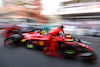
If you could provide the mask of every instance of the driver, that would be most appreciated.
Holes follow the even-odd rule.
[[[61,26],[56,29],[51,30],[49,33],[50,34],[56,36],[54,35],[59,35],[60,33],[64,33],[63,28],[65,27],[61,25]]]
[[[59,46],[53,39],[53,36],[55,36],[59,35],[60,32],[63,32],[64,34],[63,28],[65,27],[61,25],[61,26],[56,29],[54,29],[50,31],[48,37],[49,35],[50,44],[48,45],[49,44],[45,45],[45,47],[43,51],[45,55],[56,56],[60,55],[58,53],[57,55],[56,49],[60,47]]]

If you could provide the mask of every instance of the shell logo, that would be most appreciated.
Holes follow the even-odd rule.
[[[40,41],[38,42],[40,46],[44,46],[45,42],[44,44],[44,41]]]

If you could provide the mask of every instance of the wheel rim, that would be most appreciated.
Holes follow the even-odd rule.
[[[13,43],[15,43],[13,42],[17,40],[12,38],[11,38],[6,40],[5,41],[5,46],[10,45]]]
[[[75,51],[73,50],[65,50],[64,52],[67,54],[75,54]]]
[[[31,44],[27,44],[27,48],[28,48],[32,49],[33,47],[33,45]]]

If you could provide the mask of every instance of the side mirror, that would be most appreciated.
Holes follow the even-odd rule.
[[[78,39],[80,41],[77,41],[82,43],[80,39]]]
[[[75,39],[76,41],[82,43],[80,39]]]

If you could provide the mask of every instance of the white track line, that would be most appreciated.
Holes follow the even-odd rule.
[[[91,42],[86,42],[88,41],[80,40],[84,43],[91,44]]]

